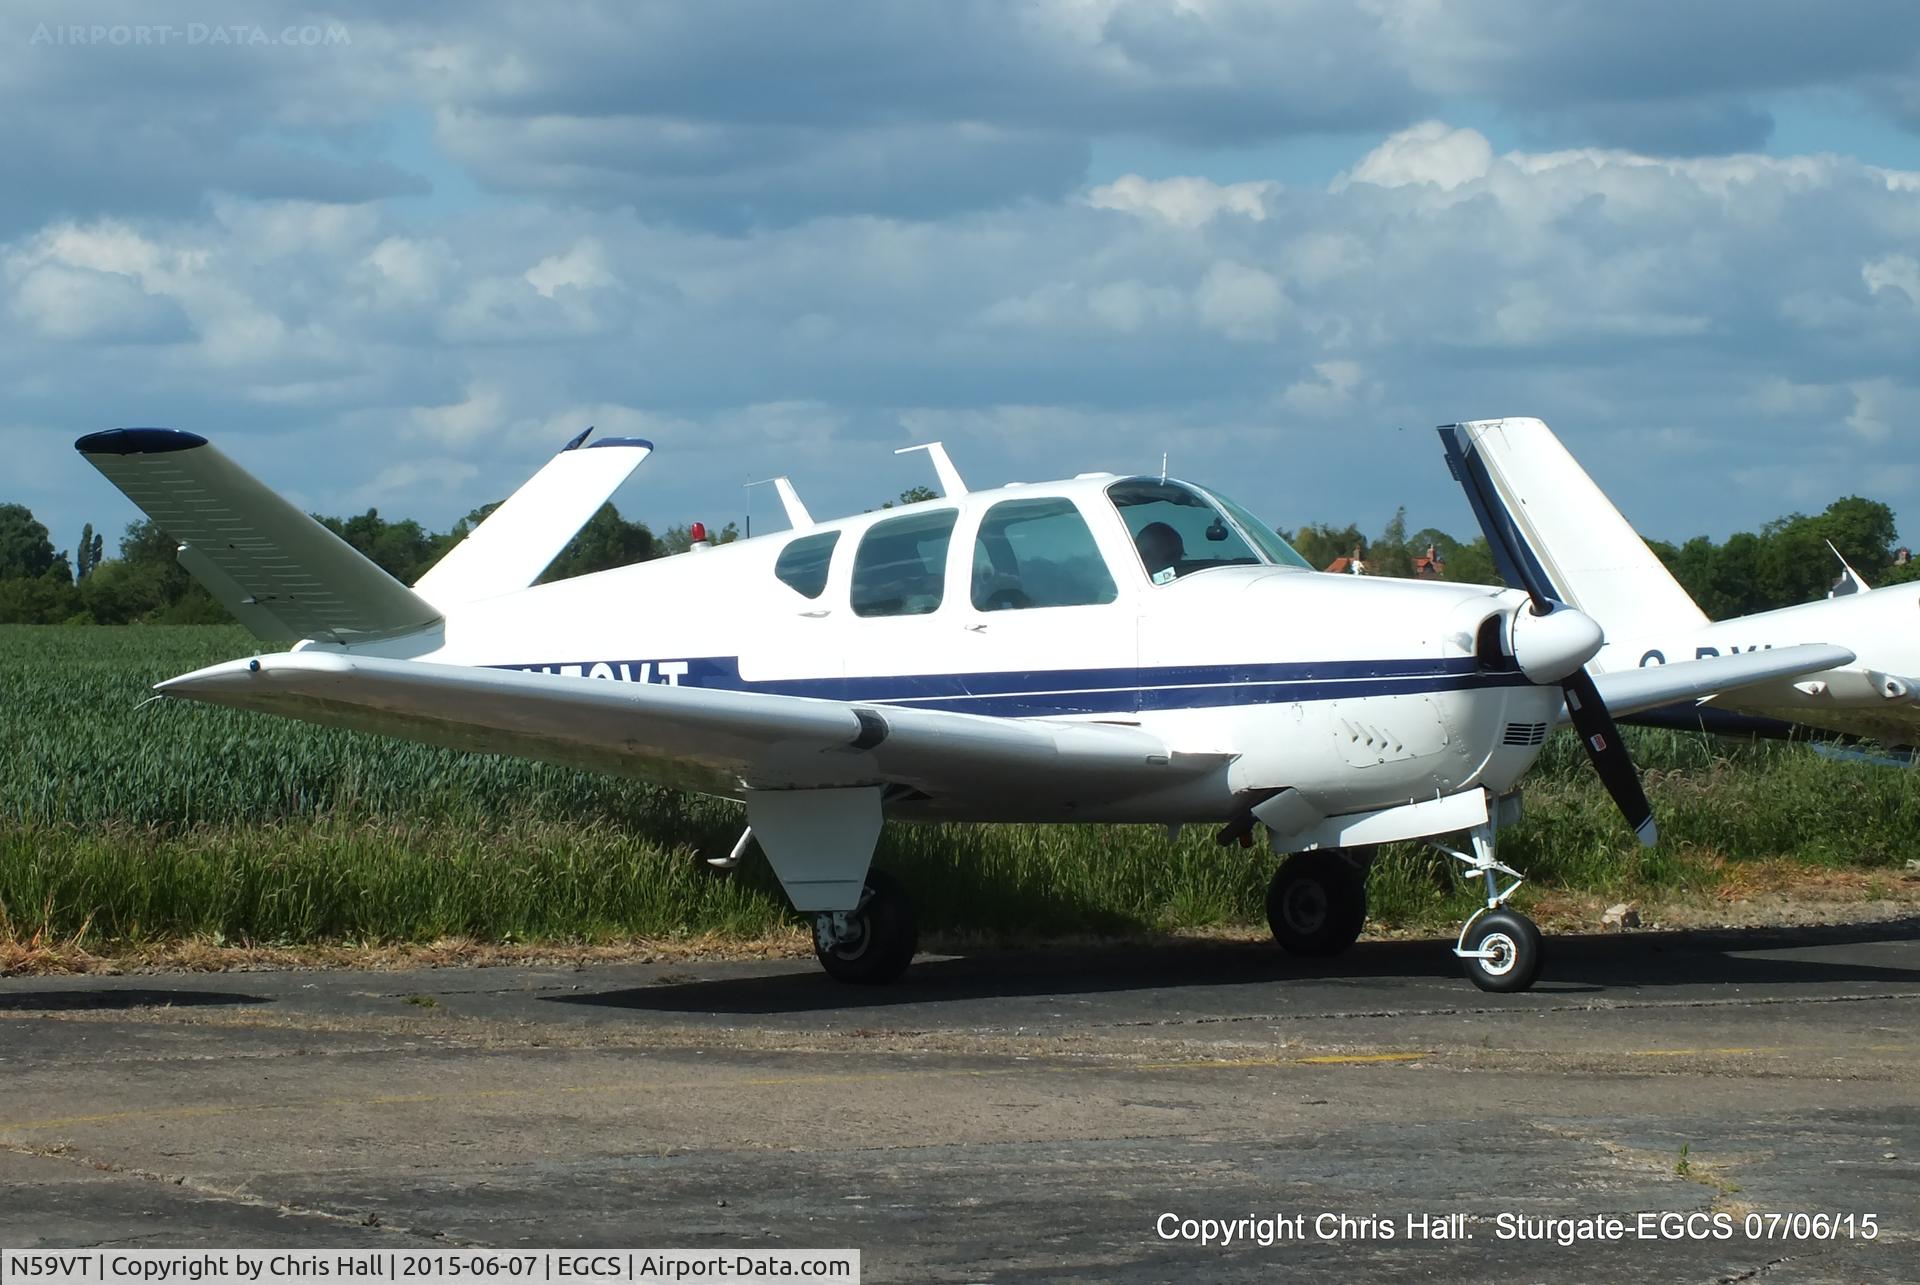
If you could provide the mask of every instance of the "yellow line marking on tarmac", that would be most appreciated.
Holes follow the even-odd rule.
[[[1362,1054],[1334,1054],[1291,1057],[1256,1057],[1232,1059],[1203,1059],[1139,1064],[1128,1069],[1154,1071],[1201,1069],[1242,1069],[1296,1066],[1362,1065],[1405,1063],[1423,1060],[1435,1055],[1430,1051],[1403,1051]]]
[[[453,1093],[388,1094],[369,1097],[164,1108],[148,1108],[20,1121],[0,1121],[0,1133],[126,1122],[195,1119],[273,1111],[347,1109],[452,1102],[473,1102],[559,1095],[632,1094],[637,1086],[631,1080],[611,1084],[472,1091]],[[1156,1063],[1077,1063],[1059,1066],[1022,1065],[998,1068],[973,1068],[934,1073],[973,1078],[1111,1070],[1124,1072],[1408,1063],[1433,1056],[1429,1051],[1407,1051],[1364,1054],[1341,1054],[1280,1058],[1204,1059]],[[717,1087],[758,1088],[871,1082],[929,1074],[919,1067],[894,1071],[763,1076],[726,1081],[707,1080],[644,1085],[650,1093],[668,1093]]]
[[[1737,1046],[1731,1047],[1686,1048],[1629,1050],[1623,1051],[1623,1056],[1642,1057],[1719,1056],[1731,1056],[1786,1052],[1781,1047]]]

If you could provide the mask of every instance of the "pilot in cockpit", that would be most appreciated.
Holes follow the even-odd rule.
[[[1156,583],[1163,583],[1177,573],[1177,564],[1185,555],[1184,542],[1178,531],[1165,522],[1155,521],[1144,526],[1135,537],[1138,550],[1150,578]]]

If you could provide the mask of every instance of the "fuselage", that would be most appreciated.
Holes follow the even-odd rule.
[[[1779,731],[1791,723],[1903,745],[1920,744],[1920,583],[1884,588],[1699,626],[1648,630],[1607,642],[1595,667],[1611,671],[1809,643],[1842,643],[1859,656],[1854,665],[1802,678],[1728,691],[1709,699],[1698,713],[1674,711],[1678,722],[1704,716],[1707,726],[1727,730]]]
[[[1094,788],[1068,798],[1038,782],[1029,796],[984,798],[902,789],[888,807],[893,815],[1002,820],[1218,821],[1261,793],[1293,787],[1331,816],[1422,801],[1480,786],[1506,794],[1532,763],[1560,705],[1559,689],[1533,685],[1487,644],[1489,619],[1511,617],[1523,597],[1498,589],[1318,574],[1237,508],[1179,482],[1093,475],[1062,482],[1000,488],[832,521],[523,590],[454,610],[433,633],[356,647],[362,653],[600,678],[608,681],[724,688],[1011,717],[1134,724],[1161,737],[1174,753],[1218,757],[1221,768],[1149,797],[1111,797]],[[1154,526],[1174,527],[1179,557],[1158,551]]]

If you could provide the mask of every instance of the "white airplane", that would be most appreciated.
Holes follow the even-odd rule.
[[[1920,582],[1869,590],[1842,558],[1847,578],[1859,589],[1798,606],[1718,622],[1710,621],[1543,421],[1533,418],[1505,418],[1444,426],[1439,430],[1456,480],[1460,481],[1492,546],[1502,576],[1517,585],[1522,575],[1539,578],[1548,594],[1598,620],[1608,638],[1593,664],[1597,672],[1616,673],[1694,659],[1744,654],[1814,642],[1840,644],[1857,658],[1827,671],[1731,687],[1717,695],[1635,715],[1634,721],[1715,731],[1786,735],[1799,726],[1880,740],[1894,746],[1920,745]]]
[[[182,563],[261,638],[298,642],[292,650],[213,666],[158,684],[159,693],[471,750],[517,755],[631,776],[742,800],[749,826],[733,856],[756,839],[796,910],[813,918],[816,953],[830,975],[851,982],[888,982],[908,965],[917,943],[911,904],[894,881],[869,865],[884,818],[1014,822],[1205,823],[1246,846],[1261,828],[1284,860],[1267,899],[1272,932],[1293,953],[1330,956],[1353,943],[1365,920],[1364,866],[1377,844],[1466,832],[1471,850],[1452,853],[1487,891],[1454,947],[1475,982],[1488,990],[1524,990],[1540,968],[1538,929],[1505,906],[1522,877],[1493,855],[1497,823],[1518,814],[1517,785],[1568,706],[1607,785],[1644,841],[1655,834],[1650,810],[1607,708],[1641,709],[1727,686],[1846,664],[1844,650],[1816,646],[1591,679],[1582,667],[1601,647],[1601,630],[1581,612],[1512,590],[1321,575],[1248,511],[1212,491],[1165,477],[1085,474],[1069,480],[970,493],[938,443],[930,450],[944,498],[818,523],[783,485],[793,530],[538,586],[532,581],[652,447],[641,441],[574,442],[409,589],[189,432],[123,428],[82,437],[77,449],[179,543]]]

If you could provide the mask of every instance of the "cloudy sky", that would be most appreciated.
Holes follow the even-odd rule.
[[[818,515],[862,510],[929,477],[924,459],[891,448],[941,438],[974,484],[1159,466],[1221,486],[1279,525],[1357,520],[1375,530],[1403,503],[1413,525],[1471,531],[1431,427],[1458,418],[1534,413],[1549,421],[1647,534],[1717,536],[1853,492],[1888,500],[1920,543],[1920,8],[1908,3],[1447,3],[1442,0],[595,4],[286,7],[79,1],[0,17],[0,499],[27,502],[69,548],[88,519],[114,533],[136,514],[70,450],[79,433],[133,423],[195,429],[309,509],[415,516],[437,527],[505,493],[581,427],[652,437],[660,447],[618,501],[654,524],[739,517],[746,479],[788,473]],[[755,525],[779,525],[763,489]]]

